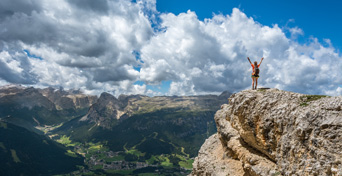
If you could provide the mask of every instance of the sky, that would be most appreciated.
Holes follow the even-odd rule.
[[[267,87],[308,94],[342,95],[341,78],[342,59],[341,52],[342,45],[341,26],[342,13],[338,8],[342,2],[329,0],[323,1],[277,1],[265,0],[261,1],[233,0],[228,1],[218,0],[193,1],[167,0],[40,0],[1,0],[0,5],[0,85],[15,84],[38,87],[63,87],[67,89],[80,89],[89,94],[111,93],[117,96],[121,94],[170,95],[184,95],[217,94],[226,90],[236,92],[251,88],[251,67],[246,58],[259,62],[261,58],[265,58],[260,67],[259,87]]]
[[[302,43],[308,40],[311,36],[319,39],[320,43],[324,41],[323,39],[330,39],[336,49],[341,51],[342,47],[342,26],[339,21],[342,21],[342,12],[340,8],[342,5],[342,1],[330,0],[323,1],[313,0],[289,0],[285,1],[265,0],[258,1],[248,0],[219,0],[201,1],[189,0],[185,1],[179,0],[161,0],[157,1],[157,10],[164,13],[172,13],[177,14],[185,12],[189,9],[196,12],[199,20],[203,20],[206,18],[211,18],[215,14],[220,14],[229,15],[233,8],[238,8],[247,15],[263,25],[271,26],[277,24],[281,27],[299,27],[303,32],[303,36],[301,36],[300,41]]]

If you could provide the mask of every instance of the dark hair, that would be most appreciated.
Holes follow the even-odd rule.
[[[257,65],[257,61],[256,62],[255,60],[254,65]]]

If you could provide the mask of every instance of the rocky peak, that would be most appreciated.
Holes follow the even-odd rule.
[[[99,100],[104,101],[113,101],[118,102],[119,101],[116,97],[109,93],[105,92],[101,93]]]
[[[227,99],[228,98],[233,94],[228,91],[225,91],[223,92],[219,95],[219,98]]]
[[[109,99],[109,100],[112,99],[116,99],[116,97],[109,93],[105,92],[103,92],[102,94],[101,92],[100,99],[104,100]]]
[[[0,97],[4,95],[14,94],[19,92],[25,89],[26,88],[20,85],[10,84],[11,85],[1,86],[0,89]]]
[[[247,90],[232,95],[229,99],[229,105],[225,104],[221,108],[215,115],[215,119],[217,127],[217,133],[209,138],[202,146],[197,157],[194,162],[192,175],[248,175],[256,176],[277,175],[342,175],[342,97],[332,97],[313,95],[307,95],[283,91],[276,89],[270,89],[266,90]]]
[[[83,94],[80,90],[69,90],[67,91],[62,88],[56,89],[49,87],[48,88],[42,89],[38,89],[38,90],[42,95],[46,97],[52,102],[55,104],[57,109],[77,109],[88,108],[93,104],[96,102],[97,98],[96,96]]]
[[[120,119],[120,118],[123,114],[123,111],[124,107],[121,101],[119,100],[114,96],[108,93],[104,92],[100,95],[100,96],[96,103],[91,106],[88,112],[84,117],[79,120],[83,121],[87,121],[92,123],[96,123],[96,124],[105,128],[110,128],[113,123],[117,123],[115,122]]]
[[[39,107],[44,107],[50,110],[54,110],[55,108],[54,104],[46,98],[40,94],[38,90],[32,87],[24,87],[18,86],[6,86],[2,88],[1,89],[0,104],[4,106],[10,105],[16,108],[16,109],[25,108],[31,109],[36,106]]]
[[[120,101],[114,96],[108,93],[104,92],[100,95],[100,97],[97,102],[94,106],[97,106],[99,108],[107,107],[111,107],[118,110],[121,109],[122,109],[122,105],[121,101]]]

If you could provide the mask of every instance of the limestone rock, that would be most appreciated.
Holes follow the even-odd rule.
[[[220,141],[218,137],[218,134],[213,135],[207,139],[199,151],[199,155],[198,156],[195,160],[193,164],[194,168],[198,168],[191,174],[196,175],[209,175],[224,176],[228,175],[235,176],[243,176],[243,173],[242,162],[239,161],[231,158],[228,158],[225,151],[223,147],[220,143]]]
[[[97,96],[91,95],[87,95],[78,90],[69,90],[67,91],[62,88],[58,89],[55,89],[51,87],[50,87],[42,89],[38,89],[38,90],[42,95],[46,97],[52,102],[55,104],[56,108],[60,110],[65,109],[72,109],[76,110],[77,109],[88,108],[97,101]]]
[[[235,159],[242,163],[242,170],[245,175],[336,175],[342,176],[342,97],[326,97],[322,96],[306,95],[274,89],[267,90],[247,90],[232,95],[229,99],[229,105],[223,105],[221,110],[216,113],[215,118],[217,126],[220,143],[203,144],[199,154],[194,163],[193,175],[221,175],[222,173],[210,168],[210,163],[219,163],[228,159]],[[210,145],[222,145],[225,152],[225,156],[211,160],[205,160],[202,153],[208,153],[211,149],[216,147]],[[231,173],[231,171],[226,171],[225,174]],[[207,172],[198,172],[205,170]],[[205,164],[202,162],[209,162]]]
[[[122,114],[123,106],[121,102],[115,97],[109,93],[103,92],[97,102],[91,106],[88,112],[85,116],[80,119],[82,121],[88,121],[92,123],[96,123],[96,124],[105,128],[110,128],[110,126],[118,120]]]
[[[7,88],[0,88],[0,104],[2,108],[6,107],[8,110],[8,106],[10,106],[17,110],[19,109],[26,108],[31,109],[35,107],[41,107],[45,108],[49,110],[54,110],[56,109],[54,104],[48,99],[41,94],[40,94],[38,90],[32,87],[24,88],[25,87],[13,86],[11,87]],[[5,108],[4,111],[6,110]]]

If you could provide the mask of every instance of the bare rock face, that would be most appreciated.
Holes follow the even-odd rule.
[[[62,88],[58,89],[53,89],[55,88],[47,87],[49,88],[42,89],[38,89],[38,90],[42,95],[46,97],[52,102],[55,104],[57,109],[77,109],[88,108],[97,101],[97,96],[91,95],[87,95],[78,90],[69,90],[67,91]]]
[[[300,175],[338,176],[342,175],[342,97],[330,97],[310,95],[306,95],[272,89],[267,90],[247,90],[232,95],[229,99],[229,105],[223,105],[221,110],[216,113],[215,120],[219,132],[207,140],[212,140],[218,137],[221,142],[208,142],[204,143],[193,165],[193,170],[192,175],[230,175],[237,170],[216,170],[211,167],[211,163],[222,163],[228,160],[233,159],[241,165],[240,171],[244,176],[273,175]],[[214,148],[218,148],[223,147],[224,154],[213,159],[213,156],[219,156],[217,152],[212,152]],[[231,168],[228,163],[224,168]],[[207,156],[202,154],[207,152]]]
[[[82,121],[87,121],[95,123],[100,126],[107,128],[109,128],[113,121],[114,122],[120,118],[122,109],[123,109],[122,104],[117,98],[110,94],[105,92],[103,92],[98,100],[95,104],[91,106],[88,112],[81,120]]]
[[[214,134],[205,141],[199,152],[198,156],[193,164],[193,167],[197,169],[193,171],[192,175],[209,175],[224,176],[228,175],[235,176],[243,176],[244,172],[243,171],[242,162],[239,161],[234,159],[227,156],[225,150],[221,144],[218,134]]]
[[[12,86],[0,87],[0,104],[3,109],[0,110],[0,111],[8,109],[8,106],[10,106],[17,110],[22,108],[26,108],[31,109],[34,107],[43,107],[51,111],[56,109],[53,103],[48,99],[42,95],[40,94],[38,90],[32,87],[25,88],[25,87],[16,86]]]

